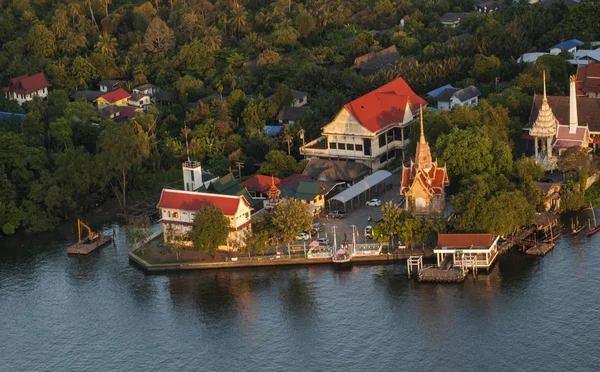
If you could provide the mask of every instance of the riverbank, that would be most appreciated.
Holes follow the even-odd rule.
[[[210,270],[259,267],[290,266],[322,265],[326,264],[335,265],[330,257],[318,258],[304,258],[303,254],[297,254],[290,257],[273,255],[269,256],[252,257],[242,256],[244,254],[229,252],[219,252],[213,257],[205,253],[192,251],[185,251],[177,257],[168,251],[161,243],[161,237],[156,237],[144,245],[144,251],[139,249],[129,253],[129,263],[145,271],[154,273],[195,270]],[[370,256],[354,256],[351,262],[355,264],[388,264],[400,262],[411,256],[418,255],[427,258],[434,258],[433,249],[400,249],[393,252]]]

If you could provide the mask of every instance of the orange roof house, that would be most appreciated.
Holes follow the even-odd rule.
[[[403,166],[400,193],[406,197],[406,209],[418,214],[427,215],[433,213],[443,213],[445,206],[445,188],[449,183],[449,181],[446,168],[438,166],[436,161],[432,160],[430,149],[424,135],[422,113],[421,115],[421,133],[419,142],[416,149],[415,162],[411,161],[410,167]]]

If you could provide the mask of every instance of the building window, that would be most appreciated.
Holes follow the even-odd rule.
[[[364,154],[368,156],[371,156],[371,140],[369,139],[365,139],[363,140],[364,148]]]
[[[354,151],[354,145],[352,144],[348,144],[346,145],[347,149],[347,150]]]
[[[359,144],[355,145],[355,150],[358,151],[362,152],[363,150],[363,145],[357,145]]]
[[[386,133],[383,133],[379,135],[379,146],[380,148],[386,146]]]
[[[338,149],[341,150],[345,150],[346,148],[344,143],[339,143],[338,145]]]
[[[332,149],[336,149],[337,147],[337,143],[333,142],[330,142],[329,144],[329,148]]]

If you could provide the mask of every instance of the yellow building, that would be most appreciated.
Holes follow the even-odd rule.
[[[94,101],[97,105],[99,110],[100,109],[113,105],[120,106],[126,106],[128,103],[128,99],[132,96],[128,92],[121,88],[114,91],[105,94],[101,96]]]

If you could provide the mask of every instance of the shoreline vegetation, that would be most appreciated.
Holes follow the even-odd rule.
[[[10,0],[0,8],[0,85],[5,88],[18,76],[44,73],[51,87],[46,98],[36,97],[22,105],[1,96],[0,112],[25,114],[21,121],[0,118],[0,236],[50,230],[61,220],[71,220],[113,200],[122,209],[132,204],[132,194],[157,195],[156,190],[173,184],[180,188],[181,162],[191,158],[217,177],[231,173],[241,180],[256,173],[281,178],[301,172],[307,161],[301,158],[299,147],[321,136],[321,130],[348,102],[400,77],[420,96],[447,83],[457,87],[476,86],[482,94],[477,106],[458,106],[450,111],[425,110],[423,116],[425,135],[438,162],[448,167],[451,197],[457,217],[444,226],[392,209],[373,231],[384,240],[397,238],[410,245],[434,241],[436,232],[486,232],[503,235],[531,222],[536,212],[544,208],[544,196],[536,182],[545,173],[519,147],[524,125],[529,123],[533,96],[542,92],[542,72],[546,77],[548,95],[565,95],[575,67],[568,63],[569,53],[542,56],[534,63],[515,62],[525,51],[544,50],[567,38],[579,38],[587,49],[600,33],[600,1],[590,0],[568,7],[564,2],[513,5],[485,15],[475,12],[471,1],[436,2],[429,0],[408,3],[396,0],[378,2],[374,9],[364,7],[364,0],[272,1],[149,2],[140,0],[124,3],[71,1],[41,2]],[[99,83],[116,78],[128,95],[136,87],[150,83],[160,90],[148,108],[127,119],[112,117],[75,92],[99,93]],[[564,190],[564,209],[576,209],[586,205],[581,183],[595,168],[581,162],[582,154],[568,153],[561,164],[571,177]],[[252,221],[254,246],[260,252],[259,244],[289,243],[302,228],[286,229],[294,219],[271,220]],[[278,113],[293,102],[292,89],[306,93],[309,107],[304,115],[274,136],[266,133],[267,126],[278,125]],[[356,59],[394,46],[399,57],[392,68],[367,75],[354,65]],[[448,12],[472,12],[456,27],[445,27],[439,19]],[[417,122],[410,129],[409,157],[414,154],[419,132]],[[600,200],[600,187],[596,186],[589,194]],[[192,254],[179,249],[178,259]]]

